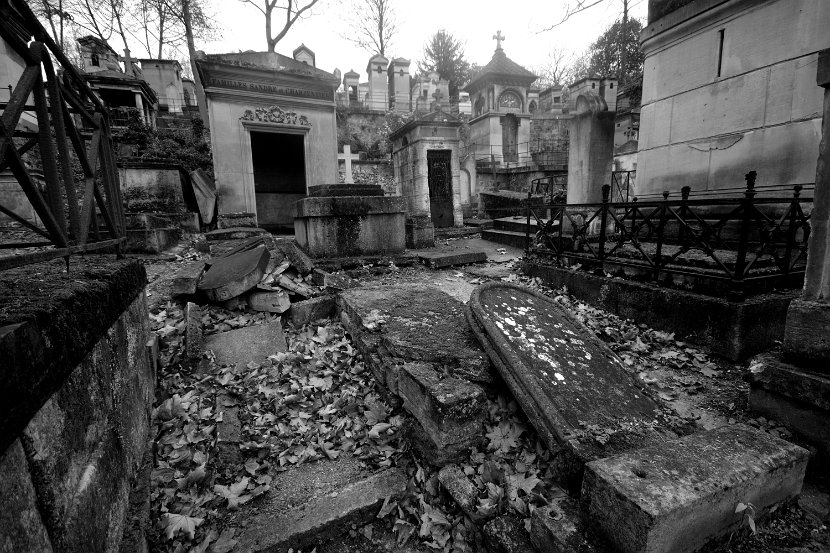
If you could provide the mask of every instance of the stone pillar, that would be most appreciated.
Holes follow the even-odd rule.
[[[145,113],[143,102],[142,98],[140,93],[136,92],[135,95],[135,106],[141,115],[142,119],[145,124],[149,123],[148,119]]]
[[[830,49],[820,52],[816,84],[824,88],[824,104],[822,132],[816,177],[804,290],[801,298],[792,302],[789,308],[785,332],[784,348],[787,359],[806,365],[812,365],[830,375]]]
[[[830,48],[819,54],[817,85],[824,87],[824,105],[821,142],[817,169],[804,289],[801,298],[791,301],[787,315],[782,356],[763,354],[751,363],[748,378],[750,385],[749,403],[752,410],[781,422],[815,446],[820,457],[815,462],[816,467],[830,467]]]
[[[343,146],[344,160],[344,183],[349,184],[353,184],[354,182],[352,172],[352,161],[350,145],[347,144]]]
[[[576,114],[571,121],[570,134],[568,174],[567,203],[597,203],[602,201],[601,189],[603,185],[609,183],[613,164],[614,113],[607,110],[606,100],[591,92],[579,96],[576,103]]]

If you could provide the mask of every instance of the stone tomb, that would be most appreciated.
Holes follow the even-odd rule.
[[[381,187],[376,185],[321,185],[310,188],[311,196],[296,202],[294,209],[294,229],[297,242],[311,257],[318,258],[348,257],[352,256],[402,253],[405,248],[404,236],[405,200],[399,196],[385,197]]]
[[[566,448],[566,455],[559,455],[559,479],[570,489],[578,489],[585,463],[648,443],[676,437],[682,429],[672,429],[668,421],[673,413],[661,407],[635,379],[624,370],[621,362],[611,350],[576,319],[551,299],[526,288],[502,283],[491,283],[477,287],[468,304],[468,319],[477,337],[524,411],[548,445],[555,450]]]
[[[308,186],[337,181],[337,151],[334,91],[340,82],[334,75],[280,54],[264,52],[235,53],[203,55],[196,61],[207,97],[218,204],[219,226],[223,227],[223,219],[243,213],[252,215],[257,225],[267,228],[291,227],[293,223],[293,203],[306,196]]]
[[[454,227],[463,227],[463,219],[460,184],[459,145],[458,129],[462,123],[453,115],[437,110],[409,122],[390,135],[393,146],[393,163],[396,186],[400,194],[406,199],[407,215],[407,246],[411,248],[430,247],[434,245],[433,228]]]

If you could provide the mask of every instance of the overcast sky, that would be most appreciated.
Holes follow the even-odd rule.
[[[466,42],[466,57],[468,61],[484,65],[489,61],[496,46],[492,37],[499,29],[506,38],[502,47],[511,59],[527,67],[543,65],[551,49],[558,47],[577,54],[585,50],[593,40],[622,14],[622,0],[607,0],[573,17],[552,31],[540,32],[543,28],[561,20],[567,3],[575,4],[574,0],[393,0],[400,29],[387,57],[403,57],[413,61],[409,71],[414,75],[426,41],[435,31],[442,28]],[[317,67],[331,72],[337,67],[344,73],[351,69],[360,73],[362,81],[366,79],[365,67],[370,56],[340,36],[351,32],[344,22],[350,9],[358,0],[321,0],[311,16],[295,24],[286,36],[277,44],[277,51],[288,56],[302,42],[315,51]],[[220,40],[196,46],[210,53],[234,52],[249,50],[266,50],[264,18],[256,8],[237,0],[217,0],[214,5],[222,36]],[[631,16],[645,21],[647,11],[647,0],[629,0]]]

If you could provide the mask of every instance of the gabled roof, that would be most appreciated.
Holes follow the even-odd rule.
[[[485,81],[494,80],[505,79],[524,82],[528,85],[535,80],[537,76],[506,56],[502,48],[498,48],[495,52],[491,60],[480,72],[476,74],[464,88],[465,91],[471,92],[477,90]]]
[[[352,68],[351,70],[347,72],[342,76],[347,77],[355,77],[359,78],[360,76],[360,74],[355,71]]]
[[[406,65],[410,65],[411,61],[407,59],[400,57],[392,59],[390,63],[391,64]]]
[[[204,63],[213,63],[231,65],[256,69],[267,69],[324,80],[339,84],[339,80],[332,74],[289,57],[273,52],[262,52],[246,51],[248,52],[217,54],[205,54],[197,59],[197,65]]]
[[[117,56],[117,52],[105,41],[99,38],[92,35],[88,35],[78,39],[77,42],[82,46],[100,51],[106,50]]]

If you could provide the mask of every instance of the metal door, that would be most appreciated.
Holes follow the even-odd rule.
[[[430,211],[434,227],[438,228],[454,226],[453,213],[451,171],[451,150],[427,150],[428,172],[428,183],[430,199]]]

